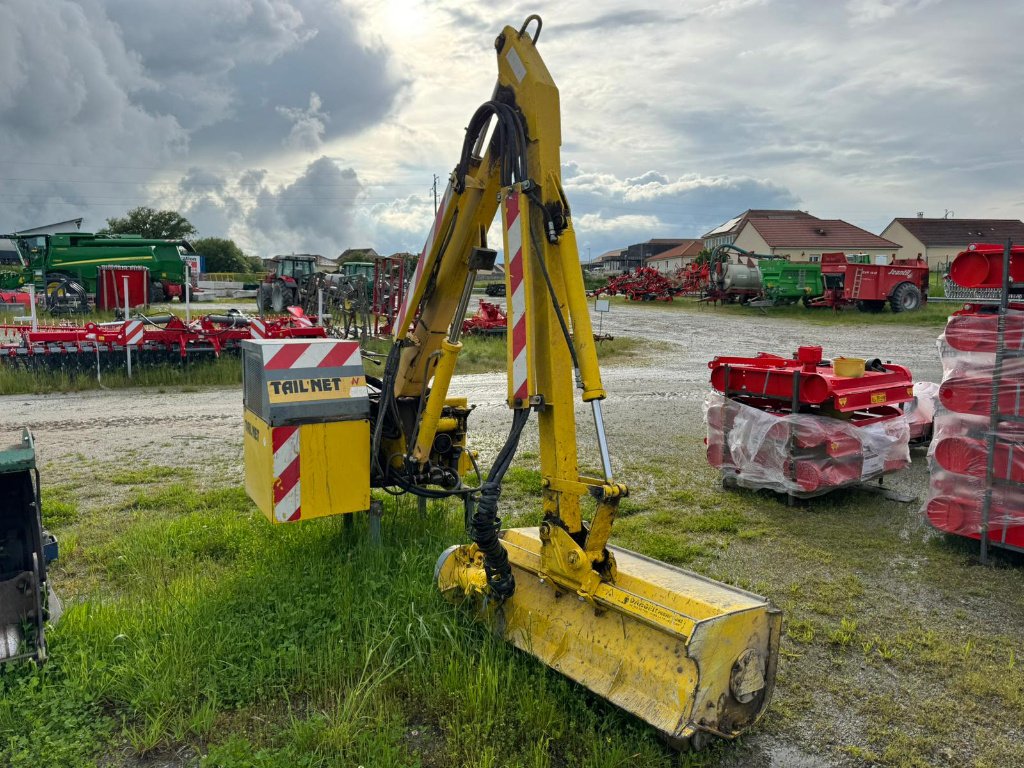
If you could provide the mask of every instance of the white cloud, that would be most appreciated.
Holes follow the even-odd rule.
[[[83,214],[93,226],[140,203],[181,203],[209,235],[230,233],[257,249],[287,249],[299,242],[340,249],[353,244],[400,249],[420,247],[433,214],[429,189],[434,173],[445,178],[455,163],[468,117],[492,92],[495,73],[492,39],[505,23],[518,28],[520,12],[499,12],[481,0],[235,0],[215,4],[187,0],[169,6],[152,0],[8,0],[0,9],[0,159],[6,159],[5,192],[0,197],[0,230]],[[1024,82],[1018,76],[1024,55],[1007,30],[1024,24],[1024,6],[989,0],[969,4],[923,0],[852,0],[840,4],[805,0],[682,0],[672,6],[596,0],[566,0],[547,12],[539,47],[560,89],[565,184],[582,246],[606,249],[628,238],[697,234],[748,207],[795,206],[879,230],[894,215],[954,208],[960,216],[1019,216]],[[327,176],[350,168],[351,199],[306,198],[312,165]],[[224,181],[220,189],[200,186],[199,169]]]
[[[288,136],[282,142],[284,146],[290,149],[313,152],[320,149],[322,145],[328,117],[322,110],[322,102],[320,98],[315,92],[310,92],[309,107],[305,109],[277,106],[277,112],[285,117],[293,124]]]

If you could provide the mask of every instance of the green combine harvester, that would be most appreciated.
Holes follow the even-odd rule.
[[[181,256],[195,253],[194,248],[185,240],[148,239],[138,235],[101,235],[77,232],[26,236],[16,234],[4,235],[15,244],[21,264],[4,266],[0,273],[0,289],[15,290],[30,282],[35,285],[37,293],[51,294],[56,291],[80,291],[85,294],[96,294],[98,267],[103,266],[144,266],[150,270],[150,302],[157,303],[183,294],[185,266]]]

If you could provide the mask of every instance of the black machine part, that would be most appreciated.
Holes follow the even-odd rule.
[[[47,564],[58,555],[56,539],[42,529],[38,474],[34,466],[31,438],[26,429],[20,446],[0,454],[6,461],[0,462],[0,662],[31,658],[41,663],[46,657],[45,622],[56,620],[60,612],[60,603],[50,590],[47,575]],[[27,465],[24,456],[30,457]]]

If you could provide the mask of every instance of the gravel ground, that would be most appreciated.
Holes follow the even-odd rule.
[[[645,307],[615,306],[604,320],[604,331],[617,336],[630,336],[668,343],[670,350],[655,349],[649,365],[605,368],[602,375],[609,394],[604,410],[612,451],[631,454],[658,447],[649,440],[637,442],[635,435],[700,434],[703,401],[708,389],[708,361],[716,355],[793,352],[802,343],[822,344],[826,356],[878,357],[909,366],[918,380],[940,381],[941,371],[935,345],[935,330],[902,327],[897,338],[891,326],[858,327],[847,325],[825,328],[787,320],[723,316],[712,311],[694,313]],[[26,425],[32,428],[45,461],[59,466],[64,458],[84,453],[97,462],[115,461],[127,454],[165,463],[184,461],[203,475],[212,452],[216,453],[217,477],[224,468],[241,476],[241,396],[235,387],[201,391],[120,390],[36,396],[24,395],[0,397],[0,428],[7,433]],[[505,377],[503,373],[457,377],[451,394],[467,396],[477,408],[472,419],[473,441],[485,457],[502,442],[509,415],[505,406]],[[582,446],[593,445],[589,411],[579,408]],[[527,433],[527,449],[536,434]],[[174,455],[167,457],[166,449],[174,446]]]
[[[666,343],[652,350],[649,365],[606,368],[603,374],[609,396],[604,408],[614,463],[619,466],[675,450],[680,438],[692,436],[696,452],[702,450],[702,404],[708,389],[708,361],[717,354],[792,353],[799,344],[821,344],[826,356],[878,357],[909,366],[918,380],[939,381],[941,373],[933,329],[843,325],[824,327],[755,315],[736,317],[713,312],[616,305],[604,319],[603,330],[616,336],[633,336]],[[33,429],[42,461],[44,485],[79,472],[83,456],[94,464],[146,462],[156,464],[193,466],[199,484],[241,483],[242,474],[241,392],[235,387],[195,391],[107,391],[45,396],[10,396],[0,398],[0,431],[10,434],[24,425]],[[486,461],[503,441],[510,418],[505,403],[505,374],[481,374],[457,378],[452,394],[464,394],[478,407],[471,420],[472,438]],[[746,748],[725,759],[735,766],[809,768],[827,765],[820,758],[756,733],[746,740]],[[899,475],[895,486],[921,494],[928,479],[920,454],[912,471]],[[598,464],[589,413],[580,408],[581,442],[587,463]],[[525,435],[524,450],[535,450],[536,430]]]

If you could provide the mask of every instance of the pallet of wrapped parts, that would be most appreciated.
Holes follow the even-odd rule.
[[[1010,304],[1002,311],[996,305],[969,304],[950,317],[940,341],[943,376],[934,423],[934,436],[929,452],[930,477],[929,494],[923,510],[926,518],[937,530],[1005,548],[1024,551],[1024,305]],[[976,269],[979,259],[978,250],[969,252],[967,264]],[[969,287],[992,287],[985,281],[965,280]],[[956,279],[965,270],[959,269],[950,271]]]
[[[797,498],[808,498],[875,480],[909,466],[910,427],[903,407],[914,401],[914,387],[909,369],[889,363],[851,359],[823,360],[820,347],[801,347],[793,359],[763,353],[753,358],[718,357],[709,364],[713,389],[705,404],[708,462],[720,470],[725,484],[755,489],[768,489]]]

